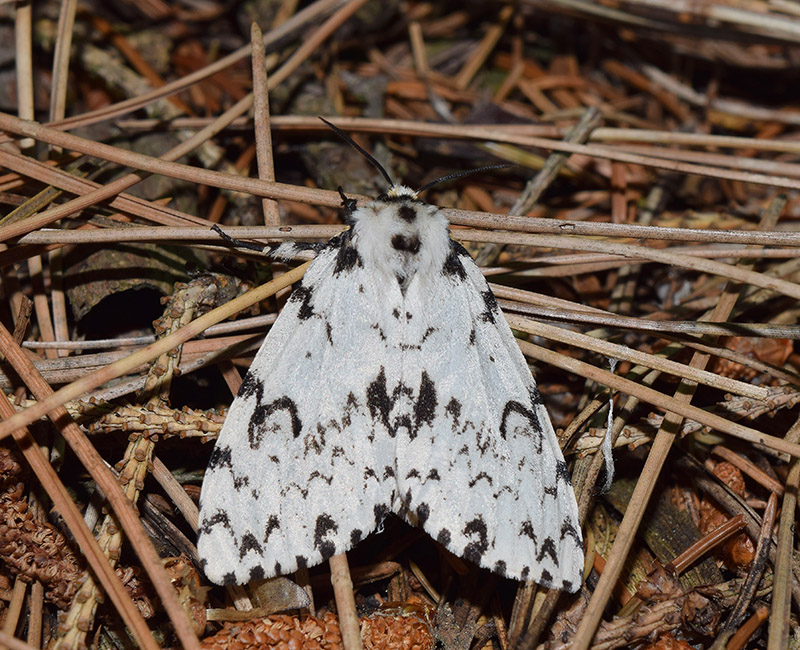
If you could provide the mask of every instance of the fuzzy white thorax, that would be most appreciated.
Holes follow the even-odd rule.
[[[362,255],[365,266],[371,272],[380,273],[389,278],[397,278],[404,290],[418,274],[423,276],[440,272],[450,250],[449,223],[440,210],[417,199],[414,191],[404,186],[394,186],[387,193],[387,199],[378,199],[358,208],[351,216],[353,223],[353,241]]]

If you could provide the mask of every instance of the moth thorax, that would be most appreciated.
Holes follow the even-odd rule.
[[[395,277],[403,291],[418,274],[441,270],[449,249],[448,222],[437,208],[410,197],[390,198],[386,200],[377,200],[360,209],[353,215],[356,222],[354,227],[358,240],[358,247],[363,259],[377,271]]]

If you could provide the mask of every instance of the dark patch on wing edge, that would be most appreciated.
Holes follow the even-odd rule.
[[[248,532],[243,535],[239,544],[239,559],[242,560],[249,551],[255,551],[259,556],[263,556],[263,550],[259,542],[251,532]]]
[[[257,401],[261,401],[261,398],[264,388],[261,380],[252,370],[247,372],[243,381],[237,393],[237,397],[244,398],[248,398],[255,395]]]
[[[335,554],[335,545],[332,541],[325,539],[329,532],[334,532],[338,531],[338,526],[334,520],[327,514],[323,513],[317,517],[315,524],[314,543],[314,547],[319,550],[323,559],[327,559]]]
[[[301,302],[301,305],[299,306],[297,315],[300,320],[307,320],[314,316],[312,301],[314,290],[312,287],[303,285],[302,282],[291,295],[288,302]]]
[[[212,470],[223,466],[232,469],[232,451],[230,446],[217,443],[212,452],[208,465],[208,470]]]
[[[225,529],[232,533],[233,531],[227,513],[221,510],[217,510],[211,517],[206,517],[202,524],[199,528],[198,535],[209,534],[216,525],[222,524]]]
[[[484,321],[493,324],[496,322],[496,317],[499,313],[499,307],[495,297],[491,290],[487,289],[481,293],[485,307],[485,311],[479,317]]]
[[[472,537],[477,534],[478,539],[475,539],[466,546],[463,552],[463,557],[472,562],[479,565],[483,556],[488,549],[488,534],[486,525],[481,516],[478,516],[466,524],[463,529],[463,532],[466,537]]]
[[[251,568],[248,578],[248,582],[253,582],[257,580],[262,580],[265,576],[265,572],[263,566],[258,565]]]
[[[427,503],[422,502],[416,509],[416,513],[420,526],[424,526],[430,515],[430,509]]]
[[[456,247],[460,248],[468,257],[468,253],[459,245],[455,242],[451,242],[451,249],[443,264],[442,271],[445,275],[463,282],[467,276],[462,262],[460,258],[462,256]]]
[[[348,272],[357,267],[362,267],[363,263],[357,249],[348,242],[340,247],[337,253],[336,260],[333,271],[333,275],[338,276],[344,272]]]

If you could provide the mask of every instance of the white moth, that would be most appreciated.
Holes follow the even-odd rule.
[[[566,464],[533,377],[484,277],[465,249],[450,238],[448,222],[439,209],[418,200],[418,192],[395,184],[386,194],[361,207],[342,196],[350,229],[324,244],[264,341],[230,409],[210,460],[201,491],[198,550],[206,577],[216,584],[241,584],[313,566],[358,544],[392,511],[418,525],[451,552],[502,575],[572,592],[579,588],[584,559],[577,507]]]

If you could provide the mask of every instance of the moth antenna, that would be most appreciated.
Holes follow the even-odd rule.
[[[338,188],[338,192],[342,202],[342,206],[345,211],[349,213],[354,211],[357,206],[357,200],[347,197],[342,187],[340,185]]]
[[[428,183],[416,190],[416,194],[420,194],[435,185],[440,183],[486,171],[507,168],[517,166],[513,164],[496,164],[480,167],[475,169],[462,171],[453,173],[437,179]]]
[[[388,183],[390,187],[394,187],[395,183],[387,172],[377,160],[368,152],[359,145],[346,133],[341,129],[324,118],[320,116],[319,119],[325,123],[330,128],[346,143],[357,151],[379,171]]]
[[[264,251],[264,246],[241,240],[232,237],[226,233],[216,224],[214,224],[211,229],[217,233],[223,240],[235,247],[262,252]]]

